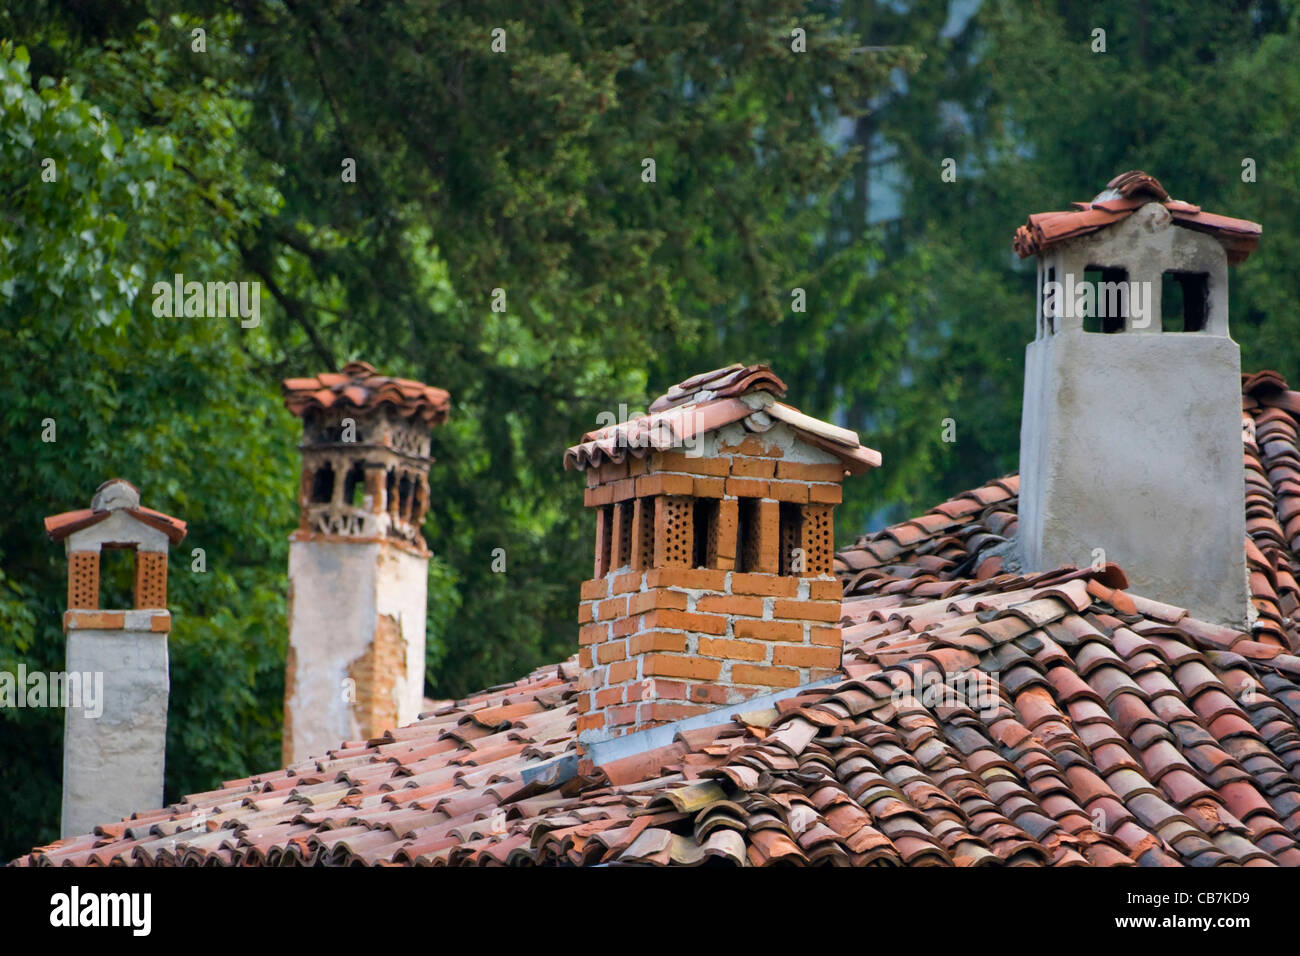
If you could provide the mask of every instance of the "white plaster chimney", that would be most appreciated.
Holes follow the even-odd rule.
[[[1027,346],[1020,456],[1019,542],[1027,571],[1113,560],[1124,568],[1135,592],[1187,608],[1205,619],[1240,627],[1248,624],[1249,605],[1244,540],[1240,356],[1228,330],[1228,265],[1242,261],[1258,243],[1259,225],[1202,212],[1197,206],[1171,199],[1154,178],[1136,171],[1118,176],[1100,196],[1070,212],[1036,214],[1016,233],[1017,252],[1038,257],[1037,338]],[[1182,299],[1167,302],[1161,287]]]
[[[44,519],[51,539],[64,542],[68,560],[68,608],[63,618],[67,641],[65,670],[59,682],[65,717],[61,837],[66,838],[91,832],[96,825],[123,819],[133,812],[162,807],[169,681],[168,642],[171,616],[166,608],[168,548],[185,537],[185,522],[140,506],[139,492],[125,480],[113,479],[99,486],[88,509],[60,514]],[[101,552],[112,549],[129,550],[135,560],[133,609],[99,609]]]
[[[337,373],[284,381],[286,406],[304,419],[299,527],[291,537],[289,561],[289,641],[284,708],[283,756],[286,766],[323,753],[343,740],[370,738],[417,719],[423,702],[428,552],[421,530],[429,501],[430,427],[447,419],[449,394],[414,381],[380,376],[365,362],[352,362]]]

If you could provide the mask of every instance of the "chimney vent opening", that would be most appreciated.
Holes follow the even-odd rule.
[[[319,504],[329,503],[332,499],[335,476],[331,463],[325,462],[315,471],[312,481],[312,502]]]
[[[99,607],[106,609],[126,609],[135,607],[134,595],[136,570],[136,554],[134,546],[104,544],[100,552],[99,575]]]
[[[1085,269],[1084,280],[1093,291],[1093,307],[1090,314],[1083,316],[1083,328],[1085,332],[1112,334],[1123,332],[1130,314],[1128,271],[1120,267],[1107,267],[1089,264]]]
[[[1162,296],[1161,313],[1162,332],[1204,332],[1208,310],[1208,273],[1198,272],[1166,271],[1162,276]]]

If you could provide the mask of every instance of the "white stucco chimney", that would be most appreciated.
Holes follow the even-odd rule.
[[[132,813],[162,807],[169,690],[167,564],[169,546],[185,538],[186,526],[182,521],[141,506],[138,489],[122,479],[112,479],[99,486],[88,508],[47,517],[44,525],[52,540],[64,543],[68,559],[68,606],[63,619],[67,638],[65,670],[50,691],[65,711],[61,837],[67,838],[91,832],[96,825],[121,820]],[[126,550],[134,561],[133,608],[100,608],[101,553]]]
[[[379,375],[365,362],[350,362],[340,372],[284,381],[285,405],[304,420],[299,528],[291,535],[289,563],[289,641],[284,709],[283,756],[287,766],[337,746],[339,741],[374,737],[417,718],[423,701],[428,552],[421,530],[429,502],[430,428],[448,418],[448,393],[413,381]]]
[[[1015,247],[1021,256],[1038,256],[1037,338],[1027,347],[1020,457],[1019,542],[1027,571],[1113,560],[1124,568],[1135,591],[1189,609],[1205,619],[1240,627],[1248,623],[1249,605],[1244,540],[1240,355],[1228,327],[1228,266],[1242,261],[1258,243],[1259,225],[1202,212],[1197,206],[1171,199],[1156,179],[1136,171],[1117,176],[1097,198],[1068,212],[1036,214],[1017,232]]]

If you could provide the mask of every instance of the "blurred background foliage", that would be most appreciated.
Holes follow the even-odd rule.
[[[576,584],[589,572],[591,520],[581,509],[581,479],[560,469],[561,450],[621,402],[636,410],[681,377],[733,361],[772,363],[800,408],[854,428],[884,455],[885,467],[847,486],[837,530],[842,542],[1016,467],[1023,348],[1031,333],[1033,267],[1013,258],[1009,237],[1026,214],[1093,197],[1116,172],[1144,167],[1178,197],[1265,224],[1261,250],[1233,275],[1231,310],[1244,364],[1297,376],[1299,274],[1289,269],[1300,190],[1293,104],[1300,93],[1300,26],[1291,3],[1122,0],[1092,4],[950,0],[431,2],[8,2],[0,12],[0,421],[9,507],[0,514],[0,670],[55,670],[62,666],[65,557],[40,528],[43,515],[83,506],[105,477],[132,479],[149,505],[188,520],[191,533],[171,557],[172,634],[167,799],[278,764],[285,636],[286,538],[295,523],[298,424],[279,404],[279,379],[337,368],[353,357],[450,390],[454,418],[433,434],[428,693],[453,698],[573,652]],[[62,717],[59,710],[0,710],[0,859],[58,836]],[[188,279],[262,282],[262,324],[154,317],[150,287],[178,272]],[[491,572],[494,548],[506,549],[506,574]],[[493,289],[506,290],[507,312],[490,311]],[[506,30],[506,52],[491,52],[492,29]],[[806,290],[807,311],[791,311],[792,289]],[[642,182],[642,159],[655,159],[657,182]],[[791,51],[794,28],[806,30],[806,53]],[[192,548],[205,549],[206,572],[192,571]],[[1244,158],[1257,163],[1257,182],[1241,181]],[[56,182],[41,181],[44,158],[55,159]],[[356,183],[341,181],[346,158],[356,160]],[[957,181],[939,176],[951,157]]]

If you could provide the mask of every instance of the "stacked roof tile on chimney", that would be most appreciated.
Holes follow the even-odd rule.
[[[683,381],[652,404],[648,414],[592,432],[565,453],[565,466],[587,472],[586,504],[597,512],[594,572],[581,589],[579,728],[585,741],[594,741],[654,727],[757,695],[801,685],[839,672],[841,586],[832,574],[833,514],[845,472],[861,473],[880,464],[879,454],[860,445],[855,433],[814,419],[781,402],[786,386],[766,366],[732,366]]]
[[[423,701],[428,551],[421,530],[429,502],[430,428],[448,418],[449,396],[445,391],[413,381],[381,376],[366,362],[351,362],[339,372],[284,381],[285,406],[304,419],[299,527],[290,538],[289,642],[284,712],[284,762],[291,764],[334,747],[342,739],[370,738],[416,719]]]

